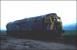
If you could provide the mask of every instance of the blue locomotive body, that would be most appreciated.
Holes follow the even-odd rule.
[[[24,19],[15,21],[13,22],[8,23],[6,27],[7,29],[7,33],[11,35],[17,35],[15,36],[23,35],[24,36],[28,34],[32,35],[32,34],[36,36],[35,34],[40,35],[38,34],[42,35],[47,34],[51,34],[53,36],[54,35],[58,35],[56,34],[60,35],[62,32],[62,22],[60,21],[60,17],[58,17],[55,13],[52,13],[44,15],[28,18]],[[58,22],[58,20],[59,20],[59,21]]]

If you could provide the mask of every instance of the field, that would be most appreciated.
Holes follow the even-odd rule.
[[[61,38],[56,39],[52,37],[54,39],[51,40],[47,39],[49,40],[45,39],[47,40],[43,39],[45,40],[41,39],[43,40],[29,38],[20,38],[9,36],[7,35],[6,31],[1,31],[0,36],[1,40],[1,44],[0,42],[1,45],[0,47],[1,49],[2,50],[44,50],[42,49],[47,50],[56,50],[54,49],[58,50],[62,49],[61,50],[63,49],[64,50],[77,50],[77,46],[76,43],[77,45],[76,41],[77,43],[76,39],[77,37],[76,30],[71,30],[73,31],[66,31],[62,34]]]

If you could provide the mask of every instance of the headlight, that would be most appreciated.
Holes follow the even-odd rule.
[[[56,20],[59,22],[62,20],[58,19]]]

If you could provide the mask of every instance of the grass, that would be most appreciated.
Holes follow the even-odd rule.
[[[77,45],[77,30],[66,30],[63,34],[63,40],[64,42],[69,44],[73,44]]]
[[[73,37],[76,36],[77,36],[77,30],[67,30],[63,33],[65,37],[66,36],[72,37],[73,35]]]

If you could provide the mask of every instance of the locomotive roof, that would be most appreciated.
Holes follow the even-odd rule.
[[[50,17],[57,17],[57,14],[55,13],[51,13],[43,15],[33,17],[27,18],[26,18],[19,20],[15,21],[15,22],[19,21],[24,20],[35,18],[39,18],[48,17],[52,16]]]

